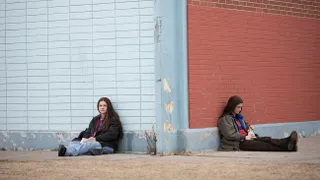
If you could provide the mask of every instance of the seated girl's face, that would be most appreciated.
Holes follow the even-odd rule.
[[[238,104],[234,110],[233,114],[234,113],[235,114],[239,114],[241,112],[243,105],[243,103],[239,103],[241,104]]]
[[[105,101],[101,101],[99,104],[99,112],[102,114],[106,114],[107,110],[107,103]]]

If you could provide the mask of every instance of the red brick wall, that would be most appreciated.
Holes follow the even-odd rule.
[[[218,118],[228,98],[235,94],[240,95],[244,100],[244,107],[243,112],[245,119],[254,124],[288,122],[294,122],[314,120],[320,120],[320,39],[319,0],[314,1],[302,1],[308,3],[312,3],[318,13],[311,13],[314,17],[309,17],[310,13],[301,18],[302,14],[289,14],[285,16],[276,14],[268,14],[261,12],[256,8],[255,12],[250,12],[218,8],[217,4],[206,1],[188,1],[188,55],[189,87],[189,120],[190,128],[216,127]],[[216,3],[216,0],[209,0]],[[297,2],[292,0],[288,2]]]

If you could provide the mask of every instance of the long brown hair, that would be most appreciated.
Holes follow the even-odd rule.
[[[243,99],[242,101],[241,97],[235,95],[235,96],[230,97],[227,103],[227,104],[224,109],[222,113],[219,118],[223,117],[223,116],[231,114],[240,103],[243,103]]]
[[[121,122],[118,114],[114,109],[112,104],[109,98],[105,97],[101,97],[98,102],[97,105],[97,109],[99,112],[99,104],[102,100],[103,101],[107,104],[107,109],[106,116],[105,116],[103,121],[103,125],[106,131],[107,130],[108,130],[113,117],[115,120],[115,121],[120,128],[120,132],[119,137],[122,138],[123,136],[123,130]]]

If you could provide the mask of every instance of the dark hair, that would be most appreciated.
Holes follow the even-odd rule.
[[[225,107],[223,112],[220,116],[219,118],[223,117],[223,116],[231,114],[240,103],[243,103],[243,101],[240,97],[235,95],[235,96],[230,97],[228,101],[226,106]]]
[[[107,106],[107,110],[106,115],[104,118],[103,125],[106,130],[108,129],[112,120],[113,117],[115,121],[115,122],[120,128],[120,132],[119,137],[122,138],[123,136],[123,130],[121,122],[118,114],[114,109],[112,104],[109,98],[105,97],[101,97],[103,98],[100,98],[97,104],[97,108],[99,112],[99,103],[102,101],[106,102]]]

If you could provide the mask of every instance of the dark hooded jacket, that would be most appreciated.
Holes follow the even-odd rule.
[[[226,151],[236,151],[240,150],[239,147],[240,142],[245,140],[245,136],[239,133],[236,122],[233,118],[232,113],[237,105],[244,102],[243,101],[239,96],[232,96],[228,101],[228,102],[223,112],[218,121],[218,126],[220,138],[220,145],[219,150]],[[247,130],[249,128],[249,124],[245,121],[244,122]]]
[[[107,146],[112,148],[116,151],[118,147],[119,141],[121,140],[123,132],[122,131],[122,127],[120,123],[114,118],[112,118],[107,128],[96,132],[95,136],[97,143],[98,141],[101,145],[103,147]],[[81,141],[82,138],[88,138],[92,137],[93,133],[94,133],[97,122],[99,119],[100,115],[94,117],[93,118],[90,123],[88,128],[80,133],[78,137],[72,140],[75,141]]]

